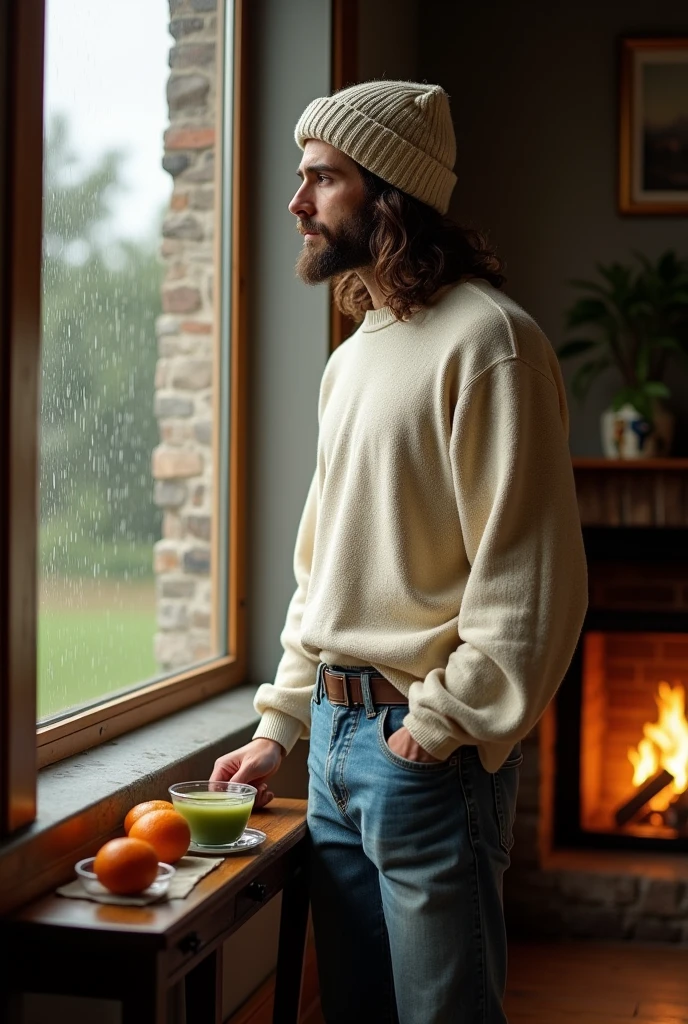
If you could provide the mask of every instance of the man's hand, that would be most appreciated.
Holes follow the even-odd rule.
[[[256,809],[263,807],[273,799],[274,795],[268,788],[266,779],[277,771],[285,754],[281,745],[275,741],[265,738],[257,738],[240,748],[220,757],[216,761],[209,781],[230,781],[234,783],[247,783],[255,786],[258,790],[254,805]]]
[[[402,726],[388,737],[387,744],[391,750],[398,755],[410,761],[429,762],[437,762],[442,759],[436,758],[423,749],[412,737],[406,727]]]

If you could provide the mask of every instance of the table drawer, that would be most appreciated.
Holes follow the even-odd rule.
[[[172,975],[185,971],[194,960],[200,959],[215,945],[223,934],[229,934],[235,926],[236,918],[236,897],[232,897],[212,910],[195,916],[186,929],[178,935],[173,936],[171,943],[164,955],[164,973],[168,978]]]
[[[278,861],[264,871],[254,880],[237,893],[234,919],[236,926],[244,919],[250,916],[266,903],[283,888],[287,874],[287,868],[283,861]]]
[[[165,955],[165,974],[169,977],[186,969],[194,960],[202,958],[207,951],[228,935],[280,891],[284,884],[287,872],[286,866],[279,860],[269,867],[237,893],[235,897],[213,910],[195,916],[184,932],[174,938]]]

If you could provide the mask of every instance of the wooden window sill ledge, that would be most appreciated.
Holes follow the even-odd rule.
[[[167,787],[177,781],[208,778],[216,757],[250,740],[260,718],[253,709],[254,686],[241,686],[48,767],[38,772],[38,816],[34,823],[0,843],[0,913],[5,913],[72,878],[74,862],[93,853],[107,840],[120,833],[124,817],[130,806],[147,799],[168,798]]]

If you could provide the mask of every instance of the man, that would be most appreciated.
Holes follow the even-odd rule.
[[[403,1024],[503,1024],[506,942],[502,905],[502,876],[509,862],[522,738],[532,729],[560,684],[573,654],[587,603],[586,568],[567,441],[568,422],[564,386],[552,347],[534,321],[503,292],[499,261],[477,233],[462,230],[445,217],[454,183],[455,143],[447,96],[439,86],[377,80],[311,102],[296,126],[301,183],[289,207],[305,240],[296,270],[308,284],[334,278],[337,301],[361,326],[328,360],[320,387],[318,460],[298,532],[295,556],[296,591],[289,606],[276,680],[256,693],[261,722],[251,743],[217,760],[212,778],[256,783],[259,807],[273,798],[266,782],[298,739],[310,737],[308,822],[313,844],[312,906],[324,1014],[328,1024],[399,1021]]]

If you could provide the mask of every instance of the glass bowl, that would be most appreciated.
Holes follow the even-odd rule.
[[[191,832],[192,846],[218,849],[234,846],[241,838],[246,828],[258,790],[251,785],[216,781],[191,781],[174,784],[168,788],[174,808],[188,821]]]
[[[92,868],[96,857],[88,857],[77,862],[75,866],[76,875],[80,878],[85,889],[93,895],[106,895],[110,896],[117,895],[110,892],[98,879]],[[138,893],[127,894],[133,896],[160,897],[166,893],[169,887],[171,880],[175,873],[175,868],[167,863],[158,862],[158,874],[150,886]]]

